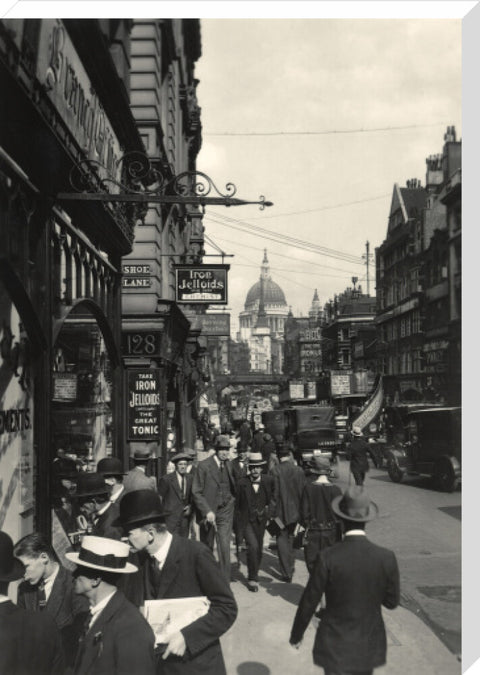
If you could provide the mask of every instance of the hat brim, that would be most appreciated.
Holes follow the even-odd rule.
[[[340,508],[340,503],[344,496],[345,495],[339,495],[332,500],[331,505],[332,509],[336,515],[345,520],[356,522],[368,522],[378,517],[379,510],[377,504],[371,500],[369,507],[369,514],[360,517],[352,516],[344,512]]]
[[[85,497],[106,496],[108,497],[109,493],[109,491],[108,490],[100,492],[99,491],[89,492],[91,491],[81,493],[75,492],[70,495],[71,500],[72,499],[80,499]]]
[[[260,460],[262,461],[249,461],[248,464],[249,467],[257,467],[266,465],[268,463],[264,460]]]
[[[0,582],[8,582],[15,581],[24,577],[25,571],[25,567],[19,559],[15,558],[14,557],[13,566],[9,573],[0,573]]]
[[[171,513],[164,511],[166,512],[148,514],[122,520],[120,516],[112,522],[113,525],[122,527],[124,531],[126,531],[140,527],[149,523],[160,522],[164,522],[166,518]]]
[[[84,567],[105,571],[117,574],[129,574],[138,571],[138,567],[128,562],[126,562],[125,568],[116,568],[106,567],[87,562],[79,559],[79,552],[66,552],[65,557],[70,561],[79,566]]]

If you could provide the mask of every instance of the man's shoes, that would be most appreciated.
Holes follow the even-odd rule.
[[[258,583],[255,581],[248,581],[247,583],[247,587],[249,591],[254,592],[258,592]]]

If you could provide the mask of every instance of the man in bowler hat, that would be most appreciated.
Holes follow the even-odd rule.
[[[103,475],[99,473],[88,472],[79,474],[76,493],[73,496],[74,501],[78,504],[78,509],[84,517],[86,522],[86,529],[87,533],[114,539],[120,539],[122,535],[121,527],[114,524],[118,518],[118,505],[114,504],[110,501],[110,488],[107,484]]]
[[[187,471],[188,463],[190,459],[190,454],[183,452],[173,456],[171,460],[175,467],[174,471],[162,477],[159,483],[159,493],[162,498],[165,511],[169,514],[166,517],[166,524],[167,528],[172,534],[176,534],[188,538],[189,534],[192,510],[192,486],[193,478]]]
[[[151,451],[147,448],[139,448],[135,450],[132,458],[134,466],[126,475],[123,482],[125,492],[127,493],[134,490],[145,489],[157,490],[157,482],[155,476],[146,476],[146,469],[151,457]]]
[[[185,598],[204,596],[210,601],[208,612],[180,630],[171,634],[168,642],[159,648],[157,672],[166,675],[226,675],[225,665],[219,640],[220,636],[228,630],[235,620],[237,613],[237,606],[228,584],[220,572],[211,552],[205,545],[170,533],[165,524],[165,515],[160,496],[149,489],[127,493],[120,503],[120,518],[130,543],[140,554],[143,578],[143,596],[141,604],[147,600]]]
[[[106,538],[86,535],[83,539],[79,552],[65,554],[68,560],[78,565],[73,573],[75,592],[89,600],[90,611],[84,626],[84,633],[80,641],[74,664],[74,675],[155,675],[154,635],[150,626],[137,608],[116,587],[121,576],[137,571],[136,567],[128,562],[129,547],[126,543]]]
[[[365,523],[378,516],[378,509],[361,487],[352,486],[332,501],[332,509],[344,522],[345,535],[343,541],[321,551],[299,603],[290,636],[290,643],[298,648],[308,625],[324,593],[326,600],[326,606],[317,630],[313,648],[313,662],[323,668],[326,675],[371,675],[374,669],[386,663],[386,633],[381,611],[382,605],[389,609],[395,608],[400,601],[399,572],[396,558],[393,552],[370,542],[365,535]]]
[[[224,434],[216,437],[215,448],[215,454],[199,463],[193,479],[192,492],[194,502],[199,512],[200,528],[200,539],[213,550],[214,536],[216,532],[217,549],[220,567],[227,581],[230,582],[231,576],[230,543],[233,527],[233,521],[235,505],[235,481],[229,459],[230,447],[230,438]]]
[[[273,515],[275,507],[274,498],[274,482],[272,477],[262,473],[267,463],[260,452],[256,453],[251,452],[249,459],[249,465],[250,475],[242,478],[237,485],[237,519],[238,535],[241,542],[244,537],[247,545],[248,589],[252,592],[258,592],[258,574],[261,562],[263,550],[263,542],[267,520]]]
[[[8,594],[9,584],[22,578],[25,571],[24,564],[13,555],[13,542],[7,533],[0,531],[0,673],[7,675],[63,675],[65,666],[60,634],[54,620],[49,614],[36,612],[19,607],[10,601]]]

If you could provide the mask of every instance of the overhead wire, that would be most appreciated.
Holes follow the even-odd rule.
[[[441,122],[436,123],[383,127],[363,128],[332,130],[321,130],[307,131],[303,130],[291,131],[271,131],[267,132],[257,131],[253,132],[249,131],[245,132],[213,132],[203,131],[203,136],[215,136],[232,137],[239,136],[243,137],[274,136],[302,136],[325,135],[334,135],[360,133],[367,133],[391,131],[403,130],[419,128],[429,128],[443,126],[449,123]]]

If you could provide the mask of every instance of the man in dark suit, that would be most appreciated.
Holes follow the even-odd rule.
[[[351,433],[352,439],[347,448],[347,456],[350,460],[350,469],[353,475],[356,485],[362,486],[364,484],[365,476],[369,469],[368,456],[369,454],[373,456],[369,446],[363,437],[363,434],[360,427],[354,426]]]
[[[243,420],[238,432],[237,437],[239,438],[239,442],[242,447],[246,448],[250,447],[253,437],[251,427],[247,420]]]
[[[247,455],[248,447],[243,445],[242,441],[237,441],[237,455],[231,462],[231,467],[236,491],[239,481],[243,478],[247,476],[248,466],[248,462]],[[240,550],[242,545],[243,535],[239,530],[239,525],[238,502],[236,498],[233,520],[233,529],[235,540],[236,554],[238,569],[241,563],[240,558]]]
[[[118,504],[110,502],[110,487],[106,484],[104,476],[98,473],[88,472],[90,473],[80,473],[77,482],[77,489],[72,498],[78,505],[78,509],[85,519],[86,523],[86,531],[90,534],[115,539],[120,539],[122,535],[121,527],[115,524],[119,514]]]
[[[146,473],[147,466],[151,459],[151,451],[147,448],[140,448],[135,450],[132,458],[134,466],[126,475],[123,482],[125,491],[126,493],[134,490],[147,489],[157,490],[157,482],[155,476],[147,476]]]
[[[228,459],[230,450],[230,441],[228,436],[220,435],[216,439],[215,454],[199,463],[193,479],[192,492],[194,502],[199,512],[200,530],[200,539],[213,550],[215,531],[216,533],[217,549],[220,567],[229,583],[231,578],[230,543],[233,526],[235,483],[232,472],[231,463]]]
[[[51,616],[45,612],[41,614],[19,607],[12,603],[8,597],[8,583],[21,579],[25,571],[23,564],[13,554],[13,542],[5,532],[0,532],[0,673],[7,675],[63,675],[65,666],[60,634]]]
[[[326,596],[326,608],[322,613],[313,648],[313,660],[316,665],[323,667],[326,675],[340,674],[371,675],[374,669],[386,663],[386,634],[381,612],[382,605],[391,610],[398,605],[400,595],[398,566],[394,552],[369,542],[365,534],[365,523],[376,517],[378,509],[362,489],[355,486],[347,489],[344,495],[337,496],[332,503],[333,510],[344,522],[345,536],[343,541],[323,550],[318,557],[314,568],[300,601],[291,632],[290,644],[298,647],[310,620],[323,594]]]
[[[97,511],[94,521],[94,526],[92,530],[93,535],[116,539],[120,539],[122,535],[122,531],[121,527],[115,525],[119,516],[119,503],[125,492],[123,481],[125,474],[120,458],[106,457],[99,461],[97,465],[97,474],[103,477],[108,490],[108,499]]]
[[[274,482],[271,476],[261,473],[266,464],[261,453],[250,453],[249,464],[250,475],[241,479],[237,485],[238,532],[241,541],[244,537],[247,544],[248,589],[253,592],[258,592],[258,573],[262,559],[264,534],[267,521],[273,515],[275,507],[274,496]]]
[[[25,567],[25,580],[19,585],[17,603],[19,607],[29,610],[41,612],[43,616],[47,615],[53,619],[61,635],[67,665],[73,665],[72,659],[77,647],[84,619],[88,611],[88,602],[74,593],[71,572],[58,563],[58,559],[52,547],[41,533],[33,533],[21,539],[15,546],[15,554],[21,561]]]
[[[190,454],[186,453],[179,453],[171,458],[171,460],[175,466],[175,471],[165,475],[161,479],[159,483],[159,493],[162,498],[164,509],[167,514],[166,519],[166,525],[168,530],[173,534],[188,538],[192,511],[192,485],[193,479],[191,475],[187,473],[188,462],[190,458]]]
[[[165,526],[165,516],[159,495],[147,490],[128,493],[120,503],[120,517],[130,543],[143,557],[142,567],[144,584],[142,604],[148,599],[169,599],[205,596],[210,602],[207,613],[171,635],[169,641],[164,645],[157,672],[166,675],[227,675],[219,639],[232,625],[237,615],[237,606],[228,584],[219,570],[211,552],[204,544],[170,534]]]
[[[121,576],[134,572],[138,569],[128,562],[129,546],[122,542],[106,538],[86,535],[83,539],[79,553],[66,553],[67,559],[75,563],[77,567],[73,574],[75,581],[74,588],[76,593],[85,597],[90,604],[90,612],[84,627],[84,634],[76,654],[74,669],[74,675],[133,675],[155,675],[154,636],[152,629],[136,607],[127,600],[121,591],[117,590],[117,583]]]
[[[306,482],[304,471],[293,462],[290,450],[286,443],[276,444],[279,464],[272,467],[271,474],[274,479],[276,500],[275,515],[281,522],[278,533],[276,535],[278,556],[282,581],[290,582],[293,576],[295,559],[293,545],[295,529],[300,520],[301,499]]]

